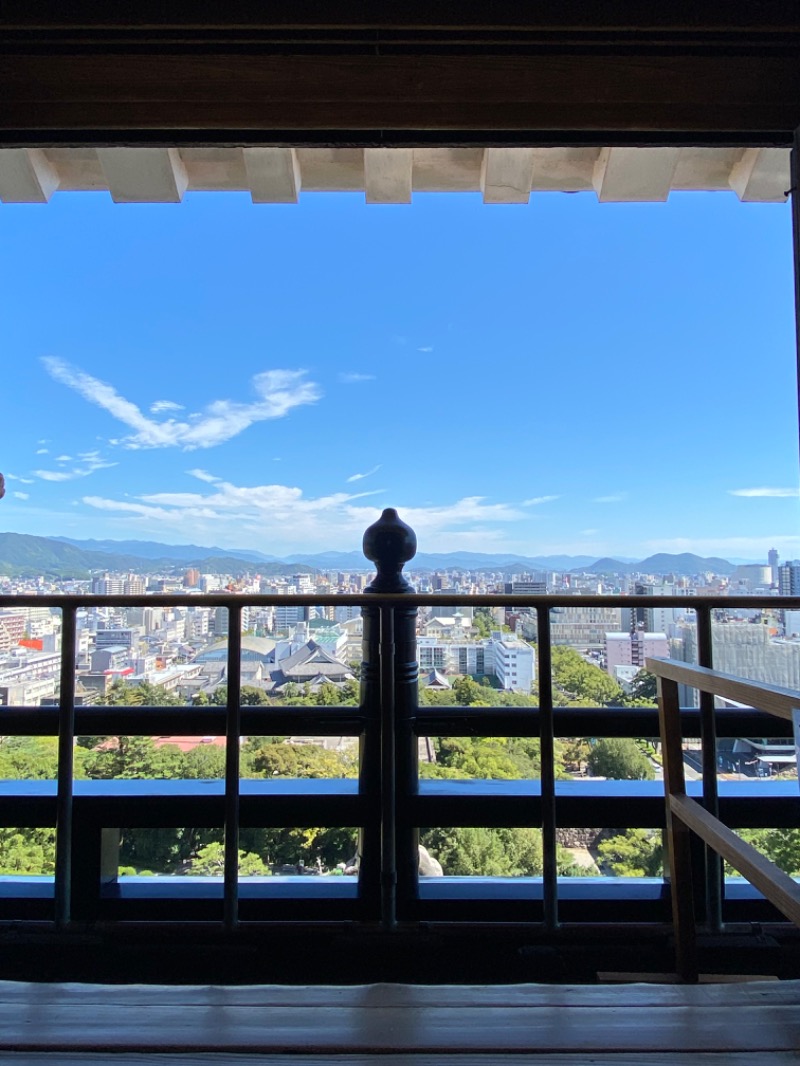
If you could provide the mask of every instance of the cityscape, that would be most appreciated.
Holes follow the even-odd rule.
[[[87,597],[76,615],[75,705],[79,708],[186,708],[225,708],[228,698],[228,608],[203,596],[268,598],[242,605],[241,703],[248,708],[358,708],[362,681],[362,617],[358,605],[305,606],[314,598],[363,593],[374,575],[355,547],[388,500],[417,532],[421,551],[405,569],[422,599],[415,631],[420,706],[490,708],[523,716],[551,689],[555,706],[635,715],[655,708],[655,681],[642,667],[649,656],[697,663],[700,643],[693,597],[719,598],[711,623],[715,668],[770,684],[800,688],[800,613],[780,607],[783,597],[800,595],[795,388],[790,216],[786,203],[742,204],[733,194],[672,192],[667,203],[599,204],[593,196],[537,193],[523,209],[487,208],[475,193],[415,194],[413,204],[366,207],[358,193],[304,195],[301,207],[256,208],[243,192],[188,192],[182,204],[112,204],[105,192],[53,198],[44,225],[35,203],[4,204],[8,352],[7,394],[36,398],[36,418],[25,403],[7,404],[2,465],[6,480],[0,555],[0,710],[53,714],[61,698],[62,617],[47,595]],[[173,728],[167,736],[79,736],[73,752],[75,782],[221,782],[227,753],[218,731]],[[541,877],[542,828],[531,828],[419,827],[422,876]],[[360,867],[359,827],[242,828],[240,876],[352,876]],[[361,753],[358,736],[310,736],[309,728],[241,739],[240,773],[253,789],[284,779],[356,779]],[[419,778],[426,781],[543,781],[538,736],[420,736]],[[661,756],[652,717],[649,737],[557,736],[554,769],[560,786],[661,781]],[[557,860],[561,877],[663,877],[662,840],[658,829],[559,829]],[[121,828],[115,868],[120,878],[220,876],[222,830]],[[797,774],[794,748],[773,737],[720,738],[718,778],[739,788],[767,789]],[[0,780],[56,782],[57,737],[0,733]],[[0,827],[0,877],[51,877],[53,829]],[[756,350],[769,388],[769,433],[753,429],[753,394],[744,374]],[[551,596],[552,677],[540,674],[540,632],[525,597]],[[685,745],[686,778],[701,776],[697,741]],[[775,857],[775,833],[747,829],[748,839]],[[502,608],[470,605],[470,595],[510,596]],[[779,859],[789,872],[800,872],[800,841]],[[103,605],[105,596],[136,598],[136,604]],[[696,693],[682,689],[681,704],[696,707]]]
[[[427,568],[414,559],[405,570],[416,590],[432,602],[419,608],[416,629],[420,704],[427,706],[479,705],[524,709],[538,705],[537,619],[525,598],[551,594],[560,604],[550,610],[554,697],[559,706],[644,707],[655,705],[655,680],[643,667],[648,656],[696,662],[698,638],[691,598],[698,595],[720,597],[711,625],[716,669],[781,687],[800,688],[800,611],[781,608],[781,597],[800,595],[800,561],[783,562],[773,549],[763,564],[714,562],[718,569],[686,570],[707,561],[685,556],[661,557],[673,567],[657,574],[605,559],[567,570],[526,568],[523,562]],[[245,705],[330,706],[358,705],[363,633],[360,606],[295,606],[293,597],[363,593],[374,575],[366,561],[348,570],[207,556],[208,569],[179,560],[139,560],[135,570],[98,569],[78,577],[26,573],[0,577],[0,595],[91,595],[93,604],[77,611],[76,706],[220,706],[227,700],[228,608],[203,604],[203,594],[266,596],[281,602],[242,608],[241,700]],[[75,777],[215,779],[224,776],[225,736],[78,737]],[[58,705],[61,662],[61,618],[55,607],[0,608],[0,707],[46,708]],[[536,875],[541,869],[540,830],[426,830],[420,837],[420,871],[422,875]],[[358,871],[356,830],[243,830],[240,876],[305,873],[350,875]],[[538,740],[426,737],[419,742],[420,778],[538,778]],[[294,736],[242,738],[241,777],[352,777],[358,774],[358,738]],[[561,876],[661,876],[662,843],[656,831],[590,829],[558,832]],[[219,832],[175,831],[166,843],[163,832],[131,829],[120,834],[120,876],[220,876],[223,846]],[[657,740],[593,740],[587,737],[557,740],[557,772],[563,779],[658,779],[662,775]],[[797,776],[795,749],[787,740],[744,737],[717,742],[720,780],[767,781]],[[52,830],[1,830],[0,875],[46,875],[52,864]],[[54,741],[9,736],[0,743],[0,776],[54,778],[56,767]],[[97,597],[174,596],[174,606],[104,606]],[[468,597],[488,593],[519,597],[520,607],[473,607]],[[700,779],[699,745],[685,744],[685,771],[688,779]],[[686,598],[685,606],[636,606],[636,596]],[[727,597],[758,596],[758,607],[725,608]],[[800,863],[800,838],[787,857],[785,832],[781,840],[783,864]],[[753,842],[770,854],[769,831],[748,831]],[[436,605],[436,596],[465,597],[465,607]],[[182,554],[175,546],[153,544],[147,551]],[[696,691],[685,689],[681,705],[696,706]]]

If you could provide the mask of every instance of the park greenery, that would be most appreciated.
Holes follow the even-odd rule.
[[[79,736],[74,754],[74,777],[91,780],[129,779],[218,780],[225,776],[225,749],[214,743],[200,743],[186,751],[162,738],[146,736]],[[536,876],[542,873],[542,840],[539,828],[438,827],[421,830],[421,842],[449,876]],[[334,873],[354,863],[357,852],[357,830],[353,828],[242,828],[239,867],[242,878],[303,869]],[[429,739],[436,760],[419,764],[422,779],[485,780],[537,779],[542,772],[539,739],[522,737],[446,736]],[[223,833],[220,828],[121,829],[120,866],[121,873],[220,876],[224,865]],[[290,743],[287,736],[253,736],[246,739],[240,751],[240,774],[246,779],[357,777],[357,744],[331,750],[320,743]],[[654,705],[656,679],[642,670],[627,696],[605,672],[572,649],[558,646],[552,648],[553,682],[556,701],[567,706],[627,706]],[[654,776],[652,748],[631,738],[583,738],[559,738],[555,744],[556,776],[564,779],[577,773],[623,780],[651,780]],[[602,874],[618,876],[660,876],[664,865],[661,833],[654,830],[628,829],[607,832],[596,846],[595,859]],[[54,866],[54,829],[0,827],[0,875],[52,875]],[[450,690],[420,689],[421,706],[487,706],[522,710],[538,705],[538,693],[501,692],[488,677],[457,677]],[[57,773],[57,740],[52,737],[0,737],[0,779],[53,780]],[[345,685],[287,686],[279,698],[251,685],[242,687],[242,705],[356,706],[360,697],[357,681]],[[800,830],[744,830],[742,835],[792,875],[800,875]],[[183,706],[185,701],[157,686],[114,683],[105,702],[112,706]],[[194,706],[226,706],[227,690],[224,685],[195,697]],[[558,849],[557,860],[561,876],[587,874],[573,863],[567,849]],[[479,627],[492,627],[491,617],[477,613]]]

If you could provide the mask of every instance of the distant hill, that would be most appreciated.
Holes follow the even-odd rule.
[[[360,551],[330,551],[319,553],[294,553],[281,558],[251,549],[237,549],[188,545],[170,545],[149,541],[80,540],[63,537],[48,538],[90,552],[102,552],[115,555],[124,555],[157,561],[170,559],[190,565],[197,565],[197,560],[210,557],[221,558],[237,558],[262,563],[269,562],[297,568],[296,572],[303,572],[303,566],[319,570],[366,571],[373,568]],[[500,553],[496,554],[471,552],[433,553],[420,552],[407,568],[411,570],[502,570],[510,573],[533,569],[563,570],[582,567],[592,563],[594,556],[553,555],[529,557],[516,554]]]
[[[166,556],[150,557],[125,553],[114,553],[103,550],[85,550],[59,539],[12,533],[0,533],[0,574],[12,577],[33,577],[41,575],[51,578],[87,578],[92,571],[135,572],[172,572],[192,567],[207,573],[223,573],[236,574],[246,570],[270,576],[278,576],[300,572],[314,572],[312,567],[286,563],[244,559],[218,549],[219,554],[208,555],[209,549],[198,547],[194,556],[186,559]]]
[[[736,568],[734,564],[724,559],[713,557],[705,558],[689,553],[675,555],[663,553],[659,553],[641,561],[638,565],[638,569],[644,572],[661,573],[675,573],[686,576],[710,571],[720,575],[729,576]]]
[[[238,574],[248,570],[272,577],[325,570],[369,571],[372,567],[360,552],[331,552],[292,555],[284,559],[242,549],[211,548],[195,545],[167,545],[149,541],[78,540],[38,537],[24,534],[0,533],[0,575],[12,576],[87,577],[91,571],[154,572],[171,573],[192,567],[206,573]],[[661,553],[640,561],[561,555],[527,557],[518,555],[467,552],[437,553],[420,552],[405,568],[409,571],[442,570],[491,571],[513,574],[542,570],[569,571],[576,573],[612,574],[649,573],[657,575],[671,573],[688,576],[709,571],[726,577],[734,571],[736,564],[720,558],[704,558],[688,553],[676,555]]]
[[[729,576],[736,569],[735,564],[720,558],[705,558],[689,553],[676,554],[660,553],[637,562],[625,562],[610,558],[603,558],[586,567],[574,568],[573,572],[579,572],[601,574],[614,574],[649,573],[657,575],[670,573],[685,576],[690,576],[702,573],[711,572],[723,576]]]
[[[218,547],[207,547],[190,544],[180,545],[171,545],[150,541],[128,540],[119,541],[111,540],[79,540],[61,536],[50,539],[69,544],[82,550],[134,556],[145,559],[171,559],[187,562],[207,557],[237,557],[255,561],[274,562],[281,561],[275,556],[267,555],[255,550],[233,549],[226,549]]]
[[[405,568],[412,571],[429,570],[494,570],[508,573],[544,569],[563,570],[591,563],[594,556],[551,556],[529,557],[512,554],[496,554],[469,552],[437,553],[419,552]],[[329,552],[314,554],[299,554],[287,556],[286,562],[302,562],[323,570],[337,569],[345,571],[370,569],[370,564],[361,553],[355,552]]]
[[[0,533],[0,573],[10,576],[86,577],[91,569],[109,569],[113,566],[110,560],[114,559],[113,569],[131,570],[141,566],[141,558],[127,555],[111,556],[105,553],[84,551],[72,545],[47,538],[11,533]]]
[[[577,567],[573,568],[572,572],[577,572],[601,574],[625,574],[633,571],[638,568],[638,564],[605,557],[585,567]]]

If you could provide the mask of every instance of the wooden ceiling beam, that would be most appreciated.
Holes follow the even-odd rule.
[[[672,0],[668,3],[638,0],[615,0],[615,4],[599,4],[594,0],[539,0],[531,4],[520,4],[518,0],[407,0],[402,4],[388,4],[383,0],[281,0],[268,4],[254,0],[196,0],[190,5],[165,5],[162,0],[138,0],[135,5],[98,4],[95,0],[9,0],[4,0],[0,28],[54,33],[59,30],[98,32],[110,29],[130,33],[147,29],[159,31],[251,31],[281,27],[331,29],[355,28],[414,29],[539,29],[562,33],[591,30],[607,32],[634,30],[638,33],[668,30],[694,36],[706,32],[800,31],[800,14],[783,0],[761,0],[756,4],[733,0]]]
[[[97,142],[124,143],[125,131],[143,131],[182,143],[202,143],[205,134],[223,130],[251,131],[253,143],[281,143],[280,131],[309,131],[316,143],[326,143],[325,131],[387,131],[384,143],[392,144],[392,131],[494,131],[533,132],[531,144],[550,130],[557,140],[563,133],[637,131],[643,143],[658,143],[658,134],[699,136],[710,130],[734,138],[766,131],[788,143],[789,134],[800,122],[800,62],[797,57],[775,55],[661,56],[443,56],[174,54],[42,55],[26,53],[3,54],[0,47],[0,138],[6,145],[34,143],[60,131],[98,131]]]

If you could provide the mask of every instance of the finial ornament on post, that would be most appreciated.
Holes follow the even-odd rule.
[[[375,579],[371,582],[366,591],[378,593],[400,593],[413,591],[412,587],[402,574],[403,565],[414,557],[417,547],[417,538],[412,528],[400,519],[395,508],[385,508],[379,520],[365,530],[363,541],[363,552],[366,558],[375,564],[377,571]]]

